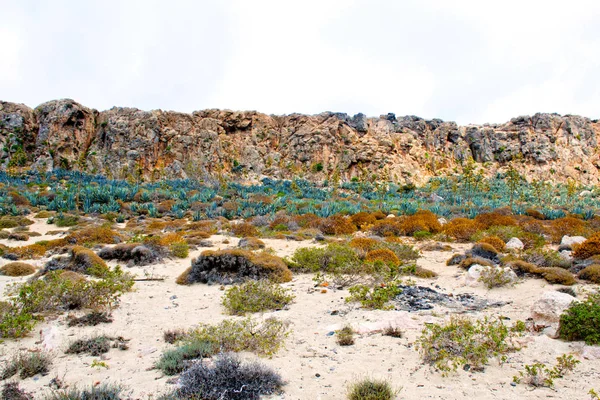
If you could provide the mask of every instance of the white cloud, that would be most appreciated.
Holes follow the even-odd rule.
[[[156,0],[96,1],[57,0],[49,3],[31,0],[0,0],[3,13],[0,35],[3,40],[0,64],[0,98],[34,106],[49,99],[69,97],[100,110],[117,105],[190,111],[203,108],[255,109],[267,113],[317,113],[325,110],[376,115],[394,111],[397,115],[414,114],[429,118],[438,117],[464,123],[502,122],[514,116],[537,112],[575,113],[599,118],[600,31],[600,2],[587,0],[557,1],[526,1],[506,0],[502,2],[423,0],[307,0],[303,1],[243,0],[209,1],[178,0],[166,2]]]

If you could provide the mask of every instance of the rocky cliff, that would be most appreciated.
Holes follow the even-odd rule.
[[[71,100],[55,100],[39,105],[35,110],[20,104],[0,102],[0,164],[2,168],[33,168],[39,170],[66,168],[102,174],[112,178],[207,178],[225,174],[242,179],[264,175],[277,178],[303,177],[316,180],[335,179],[393,179],[402,183],[425,183],[429,177],[460,171],[461,162],[472,156],[490,175],[512,163],[528,178],[564,181],[571,178],[582,183],[593,184],[600,182],[600,161],[598,155],[600,122],[579,116],[547,114],[517,117],[506,123],[462,126],[436,119],[427,120],[413,116],[396,117],[393,113],[372,118],[359,114],[352,117],[346,114],[326,112],[316,115],[267,115],[252,111],[242,112],[212,109],[189,114],[158,110],[150,111],[117,107],[101,112],[83,106]]]

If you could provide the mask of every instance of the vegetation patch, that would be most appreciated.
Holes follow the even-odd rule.
[[[600,344],[600,295],[590,295],[584,302],[575,302],[560,316],[560,320],[558,332],[559,338],[569,341],[584,341],[589,345],[595,345]]]
[[[200,340],[191,340],[176,348],[165,351],[155,365],[155,368],[163,372],[164,374],[169,376],[179,374],[191,366],[193,360],[197,360],[214,355],[218,351],[214,343]]]
[[[122,337],[112,337],[104,335],[99,335],[89,338],[76,340],[70,344],[65,352],[67,354],[87,354],[93,356],[99,356],[102,354],[107,353],[112,348],[118,348],[121,350],[127,350],[129,340],[125,339]]]
[[[0,379],[4,380],[10,378],[15,375],[18,374],[21,379],[25,379],[39,374],[46,375],[49,371],[52,364],[52,358],[49,354],[42,352],[22,352],[8,360],[6,365],[0,373]]]
[[[523,383],[535,387],[545,387],[554,388],[554,379],[563,378],[568,373],[572,372],[580,361],[576,359],[571,355],[562,354],[564,355],[557,357],[556,365],[551,368],[542,363],[536,363],[529,365],[525,365],[524,371],[519,371],[519,375],[513,377],[513,382],[518,383]]]
[[[44,400],[120,400],[128,397],[122,397],[124,390],[122,386],[116,384],[105,383],[98,385],[94,385],[89,388],[82,389],[74,387],[65,390],[55,391],[44,397]]]
[[[369,378],[366,378],[354,383],[349,387],[347,396],[348,400],[390,400],[395,399],[396,393],[389,382],[384,380],[377,380]]]
[[[93,311],[82,316],[77,318],[75,317],[68,319],[68,327],[83,326],[96,326],[102,323],[112,323],[113,320],[108,312],[97,311]]]
[[[4,265],[0,269],[0,273],[3,275],[14,277],[26,276],[34,273],[38,270],[35,267],[29,264],[21,262],[13,262]]]
[[[251,313],[272,310],[279,310],[291,303],[294,298],[289,289],[285,289],[276,284],[266,281],[249,281],[237,286],[232,287],[225,292],[222,303],[230,315],[244,315],[249,312]]]
[[[350,325],[346,325],[341,329],[335,332],[336,334],[336,343],[341,346],[349,346],[354,344],[355,342],[354,335],[355,333],[353,329]]]

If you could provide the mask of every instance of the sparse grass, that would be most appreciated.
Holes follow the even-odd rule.
[[[392,325],[388,325],[383,331],[383,336],[388,336],[396,338],[402,338],[403,334],[402,330],[398,327]]]
[[[34,400],[33,396],[29,393],[25,392],[22,388],[21,390],[18,382],[9,382],[4,384],[2,390],[1,394],[1,398],[5,400]]]
[[[353,329],[350,325],[346,325],[340,330],[336,331],[336,343],[341,346],[347,346],[354,345],[355,341],[354,337],[354,333],[355,333]]]
[[[484,267],[482,271],[480,276],[479,281],[483,282],[485,286],[489,289],[506,286],[514,283],[507,271],[502,268],[498,267]]]
[[[542,363],[536,363],[524,366],[524,371],[519,371],[519,375],[513,377],[513,382],[518,383],[524,383],[530,386],[537,387],[546,387],[553,388],[555,379],[561,378],[568,373],[572,372],[580,361],[576,359],[571,355],[562,354],[564,355],[557,357],[557,362],[555,366],[551,368]]]
[[[291,303],[294,297],[290,291],[268,281],[249,281],[238,286],[232,287],[225,292],[222,303],[230,315],[244,315],[249,312],[251,313],[272,310],[279,310]]]
[[[0,268],[0,274],[13,277],[18,277],[30,275],[36,272],[37,269],[33,266],[29,264],[21,262],[12,262],[5,265]]]
[[[194,341],[207,342],[213,344],[219,351],[226,352],[230,352],[249,351],[261,355],[273,355],[281,348],[285,339],[289,333],[287,323],[275,318],[271,317],[261,322],[250,318],[239,320],[225,320],[216,325],[203,325],[189,332],[189,339],[186,341]]]
[[[0,379],[4,380],[10,378],[18,373],[21,379],[25,379],[40,374],[44,375],[48,373],[52,364],[52,358],[48,353],[40,352],[23,352],[12,357],[8,362],[0,374]]]
[[[363,307],[369,309],[381,309],[386,310],[393,309],[393,306],[389,304],[396,296],[402,292],[398,282],[386,282],[388,283],[377,285],[374,288],[366,285],[356,285],[349,288],[350,296],[345,299],[346,302],[360,302]]]
[[[218,351],[214,343],[201,340],[192,340],[176,348],[165,351],[155,365],[155,368],[160,370],[166,375],[175,375],[182,372],[191,365],[191,361],[214,355]]]
[[[108,383],[104,383],[99,385],[84,389],[81,389],[74,387],[67,389],[53,392],[45,396],[43,400],[120,400],[125,399],[121,396],[125,388],[119,385]]]
[[[472,370],[481,371],[488,362],[491,357],[502,356],[516,349],[511,345],[510,338],[515,334],[499,319],[488,319],[474,320],[460,316],[454,316],[444,324],[430,324],[425,327],[416,343],[417,348],[425,362],[432,365],[444,374],[454,371],[465,364],[469,364]]]
[[[173,344],[184,339],[186,337],[187,333],[186,331],[180,328],[176,329],[173,329],[167,330],[163,333],[163,337],[164,341],[170,344]]]
[[[396,394],[389,382],[384,380],[377,380],[369,378],[365,378],[351,385],[348,390],[348,400],[393,400]]]
[[[82,326],[96,326],[102,323],[112,323],[113,321],[109,313],[105,312],[97,311],[93,311],[83,316],[78,318],[73,318],[69,319],[68,324],[69,327]]]
[[[104,335],[98,335],[90,338],[76,340],[70,344],[65,352],[67,354],[80,354],[84,353],[93,356],[99,356],[102,354],[106,353],[112,348],[118,348],[122,350],[128,349],[127,340],[121,337],[112,337]]]

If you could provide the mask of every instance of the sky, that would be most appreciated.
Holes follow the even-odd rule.
[[[399,0],[101,0],[0,0],[0,99],[35,106],[51,99],[70,98],[97,110],[120,106],[188,112],[208,108],[260,111],[269,114],[340,112],[378,116],[389,112],[455,121],[460,124],[501,123],[515,116],[544,112],[600,117],[600,0],[543,1]]]

